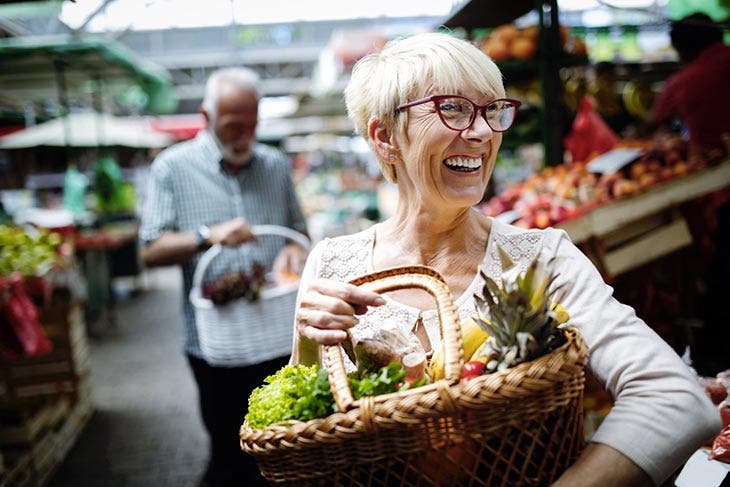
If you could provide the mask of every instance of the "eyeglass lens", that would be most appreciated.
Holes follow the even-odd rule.
[[[463,130],[467,128],[472,124],[475,117],[475,112],[478,108],[469,100],[465,98],[454,97],[441,99],[437,101],[436,105],[442,119],[446,125],[455,130]],[[485,119],[492,130],[500,132],[505,131],[511,127],[516,115],[516,108],[514,104],[505,100],[497,100],[483,108],[483,112]]]

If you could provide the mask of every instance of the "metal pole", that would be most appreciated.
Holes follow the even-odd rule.
[[[61,114],[64,132],[65,148],[65,158],[67,164],[70,159],[70,142],[71,130],[69,116],[69,110],[68,93],[65,72],[66,63],[61,59],[55,59],[54,62],[55,74],[58,92],[58,97],[61,110]]]
[[[543,100],[543,110],[541,116],[542,129],[545,159],[545,165],[552,166],[562,163],[563,159],[564,109],[562,87],[559,70],[562,64],[562,49],[558,11],[557,0],[538,0],[537,4],[540,26],[540,46],[542,54],[539,65]]]

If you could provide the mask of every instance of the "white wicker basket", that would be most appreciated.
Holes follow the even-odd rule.
[[[290,350],[292,342],[293,320],[298,283],[274,288],[263,289],[259,300],[252,302],[242,298],[220,306],[216,305],[202,295],[202,285],[205,272],[212,261],[222,250],[221,245],[215,245],[202,255],[196,267],[189,297],[195,311],[196,323],[201,350],[207,362],[216,366],[243,366],[283,356],[282,351]],[[310,241],[305,235],[285,227],[273,225],[252,226],[252,233],[258,236],[267,235],[278,235],[296,242],[308,251],[310,247]]]

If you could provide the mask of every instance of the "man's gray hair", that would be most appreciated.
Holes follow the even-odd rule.
[[[217,104],[221,94],[223,85],[228,85],[234,88],[253,91],[259,97],[258,85],[259,79],[258,74],[249,68],[241,67],[226,67],[214,71],[209,77],[206,83],[203,101],[201,106],[208,114],[211,119],[215,119],[217,112]]]

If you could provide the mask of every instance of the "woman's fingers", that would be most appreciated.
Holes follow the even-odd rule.
[[[297,328],[300,334],[318,343],[330,345],[338,343],[346,338],[346,330],[359,323],[356,314],[364,314],[369,306],[380,306],[386,302],[378,293],[370,292],[349,284],[322,279],[313,282],[303,294],[296,315]]]
[[[348,283],[344,283],[323,279],[313,281],[306,294],[312,293],[316,300],[316,295],[326,296],[336,298],[340,301],[348,304],[350,308],[358,308],[361,310],[368,306],[380,306],[386,303],[384,298],[378,294],[361,288]]]

